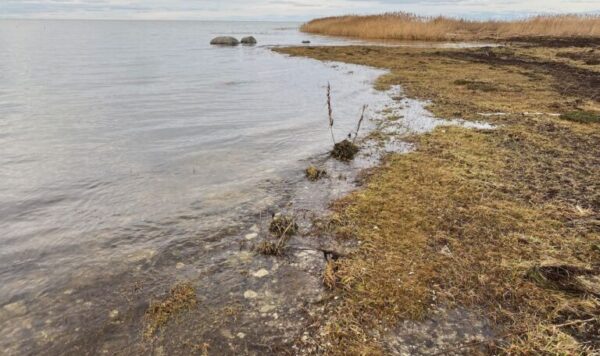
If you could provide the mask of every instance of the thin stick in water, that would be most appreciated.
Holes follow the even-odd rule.
[[[358,136],[360,128],[364,118],[365,110],[367,109],[368,105],[364,104],[366,105],[363,105],[361,115],[357,125],[357,127],[353,141],[353,144]]]
[[[328,81],[327,90],[327,98],[328,112],[329,126],[332,139],[334,146],[336,142],[333,133],[333,126],[334,122],[332,114],[331,93],[331,86],[329,82]]]

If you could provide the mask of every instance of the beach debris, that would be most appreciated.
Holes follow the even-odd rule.
[[[351,161],[359,151],[359,147],[347,139],[342,141],[335,144],[331,152],[331,156],[341,161]]]
[[[255,37],[251,36],[248,36],[241,39],[241,43],[247,45],[252,45],[257,44],[257,41]]]
[[[305,174],[308,180],[312,181],[316,181],[326,176],[327,172],[324,170],[319,169],[312,165],[305,169]]]
[[[213,45],[231,46],[235,46],[239,45],[240,42],[234,37],[228,36],[220,36],[211,40],[210,44]]]

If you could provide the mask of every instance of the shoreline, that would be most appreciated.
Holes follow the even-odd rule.
[[[595,77],[594,70],[568,57],[558,64],[548,64],[546,49],[515,47],[516,54],[505,48],[452,49],[430,48],[405,48],[358,45],[351,46],[275,48],[276,52],[328,61],[360,64],[387,70],[373,85],[381,90],[402,86],[402,92],[389,92],[398,108],[382,110],[377,127],[365,135],[364,162],[355,161],[349,173],[325,153],[305,160],[334,172],[328,180],[310,184],[303,179],[282,181],[280,200],[273,206],[244,220],[243,224],[213,236],[208,247],[196,241],[197,249],[223,249],[219,262],[208,270],[196,270],[190,250],[184,259],[176,246],[157,255],[139,256],[144,264],[169,265],[171,256],[186,262],[176,266],[179,282],[172,287],[191,282],[194,294],[156,282],[165,276],[153,276],[151,280],[133,279],[120,286],[124,308],[101,310],[101,320],[92,332],[46,351],[80,350],[167,354],[175,352],[196,352],[202,354],[270,352],[329,353],[430,353],[457,350],[539,352],[543,343],[567,352],[581,351],[579,341],[595,344],[590,332],[576,330],[578,320],[593,328],[594,293],[585,288],[565,297],[561,285],[541,286],[548,268],[559,266],[580,277],[597,276],[595,241],[598,211],[592,178],[598,173],[597,149],[600,138],[595,125],[568,121],[555,115],[593,106],[597,93],[592,85],[573,88],[571,84]],[[299,216],[300,233],[290,240],[287,253],[280,257],[261,256],[254,251],[257,242],[268,236],[270,214],[275,210]],[[563,302],[578,313],[561,315],[559,319],[531,319],[527,313],[540,307],[537,299]],[[520,297],[511,282],[534,295],[524,303],[530,309],[518,315],[511,300],[498,300],[498,290],[508,290],[516,301]],[[549,167],[557,166],[577,187],[562,187],[559,177],[550,177],[551,188],[543,186]],[[405,128],[410,115],[419,116],[425,108],[433,112],[424,122]],[[149,310],[157,310],[160,318],[147,339]],[[547,61],[525,63],[521,56],[534,54]],[[125,342],[117,331],[125,328],[135,338]],[[544,334],[557,325],[568,330]],[[568,93],[552,80],[562,78]],[[513,244],[523,247],[523,254],[510,250]],[[513,260],[527,258],[531,263],[515,264]],[[514,279],[507,281],[494,275],[503,273]],[[507,309],[505,313],[494,309],[493,302]],[[476,125],[483,120],[492,123],[493,127]],[[498,244],[486,236],[508,240]],[[525,162],[525,173],[515,162]],[[515,335],[530,341],[520,344]],[[587,191],[579,186],[592,183]],[[314,210],[315,200],[323,206]],[[430,329],[439,330],[434,339]],[[466,120],[454,122],[438,118]],[[552,238],[543,242],[544,233]],[[591,296],[591,304],[582,303]]]
[[[417,49],[356,46],[278,49],[289,55],[348,62],[390,69],[391,73],[380,78],[376,86],[382,89],[400,83],[409,96],[430,100],[429,109],[438,117],[461,117],[469,121],[484,118],[498,128],[489,132],[446,127],[413,139],[418,149],[406,155],[392,155],[372,174],[363,189],[334,204],[338,233],[361,241],[364,247],[352,256],[335,262],[330,269],[338,302],[332,302],[307,343],[326,354],[362,354],[459,352],[490,353],[577,353],[600,349],[596,334],[600,321],[593,317],[599,309],[597,280],[600,270],[596,262],[600,251],[593,246],[600,234],[594,222],[600,215],[597,177],[600,172],[599,152],[594,149],[600,145],[598,104],[600,69],[581,57],[583,53],[594,53],[590,48],[555,46],[540,44],[474,49]],[[468,320],[477,321],[475,330],[457,321],[456,310]],[[566,277],[550,276],[551,271],[570,271]],[[426,331],[435,325],[441,331],[435,338]],[[573,121],[578,117],[589,117],[589,121]],[[457,333],[465,336],[452,340]]]

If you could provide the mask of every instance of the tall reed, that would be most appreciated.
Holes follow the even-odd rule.
[[[519,20],[505,21],[477,21],[446,17],[420,17],[413,14],[399,12],[378,15],[360,16],[356,15],[324,18],[312,20],[301,27],[302,31],[310,33],[339,36],[346,36],[367,39],[402,40],[447,41],[506,39],[519,36],[556,36],[560,37],[575,36],[600,36],[600,15],[571,15],[537,16]]]

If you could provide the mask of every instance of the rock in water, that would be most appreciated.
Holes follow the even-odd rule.
[[[257,41],[253,36],[249,36],[241,39],[241,43],[244,44],[249,45],[253,45],[257,43]]]
[[[308,40],[303,40],[302,43],[305,44],[309,44],[312,42]]]
[[[228,36],[221,36],[213,39],[210,43],[212,45],[237,46],[240,43],[236,38]]]

